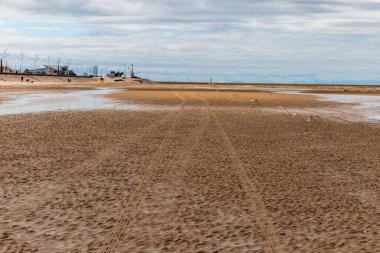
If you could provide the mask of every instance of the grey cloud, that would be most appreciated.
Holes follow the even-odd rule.
[[[378,72],[380,53],[380,2],[376,0],[351,1],[347,0],[265,0],[197,0],[193,1],[155,0],[116,0],[109,2],[102,0],[62,0],[58,1],[34,0],[0,0],[0,11],[5,14],[0,19],[0,36],[6,39],[0,41],[0,48],[14,48],[14,52],[21,48],[33,54],[59,54],[93,64],[106,61],[112,63],[127,59],[145,67],[145,72],[154,77],[162,78],[164,72],[169,77],[186,79],[186,73],[203,73],[204,77],[209,72],[229,80],[235,79],[240,75],[242,79],[280,77],[287,81],[297,80],[295,76],[319,78],[349,78],[353,79],[367,75],[380,80]],[[83,32],[74,38],[64,34],[60,36],[40,37],[36,27],[34,34],[25,35],[20,27],[7,27],[8,20],[18,23],[25,20],[47,24],[54,26],[81,27]],[[28,30],[33,30],[33,26],[28,26]],[[353,62],[362,62],[359,66]]]

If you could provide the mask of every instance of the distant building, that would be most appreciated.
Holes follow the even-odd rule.
[[[98,76],[98,65],[94,65],[96,66],[93,66],[93,76]]]
[[[111,71],[110,74],[107,75],[107,77],[112,78],[120,78],[124,76],[124,73],[123,72],[119,72]]]
[[[9,67],[5,66],[1,66],[0,69],[0,73],[12,73],[13,72]]]
[[[30,70],[26,69],[24,72],[24,74],[28,74],[41,75],[46,75],[45,73],[45,69],[38,69]]]
[[[69,74],[69,67],[67,66],[59,66],[59,70],[58,71],[58,66],[50,65],[45,65],[45,68],[43,70],[45,75],[53,75],[68,76]]]
[[[60,66],[58,70],[58,66],[49,65],[51,66],[45,65],[44,68],[38,69],[29,70],[25,70],[25,74],[45,75],[50,75],[69,76],[76,76],[76,75],[71,69],[70,71],[68,66]]]

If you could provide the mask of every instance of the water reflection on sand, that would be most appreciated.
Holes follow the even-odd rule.
[[[2,93],[9,99],[0,103],[0,115],[4,115],[26,113],[32,113],[52,111],[71,110],[81,110],[104,109],[124,109],[128,110],[139,109],[139,106],[135,105],[122,104],[112,99],[102,96],[113,93],[118,91],[114,89],[96,89],[94,90],[87,90],[63,92],[38,92]]]
[[[317,94],[325,100],[348,104],[352,104],[352,111],[356,113],[364,116],[368,119],[373,120],[380,120],[380,96],[374,95],[347,95],[341,94],[343,95],[329,94]]]
[[[117,89],[105,88],[99,89],[62,92],[23,92],[1,93],[9,99],[0,103],[0,115],[40,112],[67,110],[82,110],[105,109],[110,109],[133,110],[142,109],[141,106],[134,104],[129,104],[111,99],[104,96],[119,91]],[[238,90],[260,92],[266,92],[290,94],[298,94],[319,96],[322,100],[339,102],[343,105],[340,111],[348,115],[356,115],[362,120],[380,121],[380,95],[358,95],[336,94],[322,94],[305,89],[273,88],[267,88],[251,86],[252,87],[243,87],[235,86],[233,90]],[[217,88],[221,91],[224,89],[231,89],[231,87],[221,87]],[[317,110],[323,110],[322,107]]]

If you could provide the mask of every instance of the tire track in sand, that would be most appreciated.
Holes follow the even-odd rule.
[[[275,229],[268,212],[265,207],[264,202],[258,190],[256,190],[260,188],[260,184],[255,178],[251,179],[249,178],[247,170],[244,166],[237,154],[230,140],[218,118],[214,112],[210,107],[208,101],[191,93],[187,93],[197,99],[201,101],[206,106],[208,110],[215,122],[219,132],[230,155],[231,160],[236,166],[237,171],[236,171],[242,186],[243,190],[247,195],[249,201],[257,219],[258,225],[260,226],[265,237],[269,252],[277,252],[280,247],[280,241],[276,233]],[[258,173],[254,170],[255,174]]]
[[[155,175],[159,174],[162,178],[162,174],[166,173],[164,177],[166,181],[176,184],[176,186],[168,187],[167,192],[174,191],[178,192],[178,191],[182,192],[184,198],[191,196],[185,182],[185,179],[191,177],[189,171],[193,156],[197,152],[196,150],[200,147],[202,138],[204,138],[204,135],[211,120],[211,115],[203,109],[201,115],[198,115],[199,119],[197,121],[196,126],[186,127],[189,131],[178,133],[176,135],[176,142],[171,142],[170,151],[166,154],[175,154],[172,159],[176,161],[182,161],[173,169],[172,165],[168,164],[160,164],[160,167],[165,169],[164,170],[160,169]],[[158,236],[152,240],[145,240],[145,244],[149,245],[165,243],[166,237]],[[180,94],[175,91],[175,95],[183,101],[188,101]],[[186,121],[188,120],[188,115],[184,115],[182,118]],[[179,248],[174,252],[181,252]],[[117,249],[122,249],[120,244]],[[173,219],[179,218],[174,215]],[[156,249],[157,253],[161,250]],[[181,206],[178,202],[176,205]],[[163,196],[157,196],[158,198]],[[183,124],[181,124],[182,128]]]
[[[176,113],[171,112],[161,118],[157,121],[149,125],[137,133],[135,132],[128,134],[126,138],[108,144],[93,154],[66,171],[66,179],[70,179],[77,173],[82,173],[86,169],[94,169],[104,161],[113,157],[123,150],[123,147],[128,143],[134,143],[140,140],[144,136],[155,132],[159,128],[164,125],[172,121]]]
[[[166,135],[145,171],[145,173],[142,179],[139,184],[136,188],[128,201],[126,205],[127,207],[119,218],[116,224],[113,228],[110,233],[106,238],[100,251],[98,252],[102,253],[115,252],[116,249],[121,238],[125,235],[127,227],[137,214],[140,203],[143,197],[147,187],[148,187],[159,164],[162,158],[165,154],[165,149],[169,145],[170,137],[174,131],[174,127],[177,123],[180,115],[184,109],[186,101],[182,96],[175,92],[174,94],[181,99],[181,110],[176,112],[177,114]]]
[[[159,119],[155,122],[153,122],[142,129],[140,128],[138,132],[133,132],[127,135],[126,137],[116,141],[112,141],[108,143],[103,147],[87,157],[84,160],[80,161],[70,168],[66,169],[62,179],[56,184],[56,188],[49,190],[51,194],[46,198],[44,202],[35,209],[39,210],[44,204],[52,199],[56,198],[57,194],[63,191],[70,186],[65,183],[70,181],[75,178],[80,174],[93,171],[101,165],[105,161],[109,159],[116,159],[124,149],[125,145],[132,145],[135,143],[140,141],[143,137],[151,134],[155,134],[160,128],[171,122],[175,116],[175,112],[170,112],[165,115]]]
[[[171,112],[164,115],[156,121],[148,125],[139,131],[129,134],[124,138],[117,141],[113,141],[109,143],[105,146],[85,159],[79,162],[74,166],[69,168],[65,171],[64,178],[61,179],[54,189],[49,189],[50,194],[45,198],[44,202],[37,205],[34,210],[38,212],[47,204],[45,203],[50,203],[52,199],[54,199],[63,192],[69,190],[70,186],[70,182],[73,178],[77,178],[78,174],[94,171],[101,166],[103,162],[109,159],[116,159],[120,156],[124,149],[125,145],[133,145],[137,142],[142,141],[140,140],[146,136],[153,135],[158,135],[156,133],[159,129],[163,129],[172,122],[175,117],[177,112]],[[162,145],[160,142],[158,145]]]

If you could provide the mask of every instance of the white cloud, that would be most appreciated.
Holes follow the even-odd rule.
[[[255,0],[237,0],[233,1],[221,0],[206,0],[186,1],[162,0],[158,1],[148,0],[117,0],[110,2],[99,0],[76,1],[72,0],[51,1],[39,0],[0,0],[0,37],[0,48],[11,48],[15,55],[21,49],[30,54],[62,56],[90,64],[109,62],[110,65],[120,66],[122,61],[134,62],[151,78],[181,79],[196,78],[206,79],[211,74],[218,80],[277,81],[314,81],[314,79],[326,79],[334,81],[357,80],[380,80],[380,74],[378,70],[380,66],[380,0],[364,0],[356,3],[346,0],[321,0],[317,1],[299,0]]]

